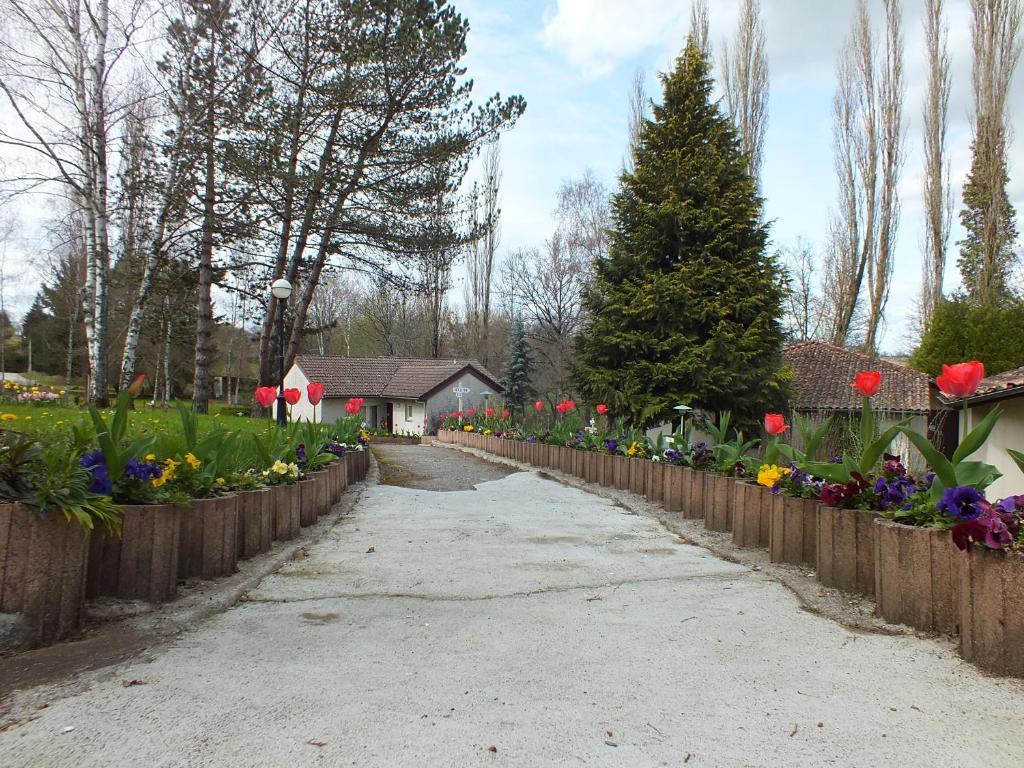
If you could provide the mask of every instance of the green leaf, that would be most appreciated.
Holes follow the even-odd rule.
[[[862,454],[859,467],[861,474],[867,477],[871,472],[882,456],[888,449],[898,433],[908,424],[910,420],[904,420],[898,424],[894,425],[881,434],[876,440],[862,448]]]
[[[997,404],[971,431],[961,441],[952,458],[952,463],[956,465],[980,449],[988,438],[1002,413],[1001,409]]]
[[[828,462],[811,462],[803,464],[801,468],[812,476],[821,478],[830,482],[846,484],[852,480],[849,469],[842,464],[836,464]]]
[[[955,468],[957,485],[969,485],[982,490],[986,488],[1002,475],[995,466],[982,462],[966,461],[958,464]]]
[[[1016,464],[1019,469],[1024,473],[1024,453],[1013,449],[1007,449],[1007,452]]]
[[[915,446],[925,459],[927,463],[936,474],[936,478],[943,487],[951,487],[957,484],[956,472],[952,463],[939,451],[933,446],[926,436],[921,434],[916,431],[905,426],[899,428]],[[933,492],[937,486],[933,484]]]
[[[808,458],[813,459],[820,444],[824,439],[833,422],[833,417],[830,416],[812,432],[809,439],[805,440],[805,453]]]

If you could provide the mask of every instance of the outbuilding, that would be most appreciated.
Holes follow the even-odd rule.
[[[299,355],[285,377],[285,386],[297,388],[304,393],[309,382],[320,382],[325,388],[323,402],[314,409],[304,396],[291,410],[291,419],[332,422],[345,415],[345,405],[350,398],[364,398],[362,409],[363,420],[369,427],[386,430],[397,435],[422,435],[435,427],[440,414],[460,409],[499,407],[503,389],[495,377],[477,360]]]
[[[1008,454],[1007,449],[1024,451],[1024,366],[985,378],[981,382],[975,395],[967,399],[967,432],[974,428],[997,404],[1002,408],[1002,414],[988,439],[970,459],[994,465],[1003,475],[986,490],[987,497],[993,500],[1024,493],[1024,474]],[[953,403],[952,408],[958,408],[962,403]]]

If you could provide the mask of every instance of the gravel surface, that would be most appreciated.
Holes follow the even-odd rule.
[[[371,447],[381,469],[381,482],[390,485],[433,491],[456,491],[473,490],[478,483],[504,478],[514,470],[504,465],[487,461],[471,454],[456,452],[435,446],[391,444],[375,444]]]
[[[478,483],[475,490],[426,490],[429,466],[465,481],[491,469],[450,448],[377,449],[384,462],[410,456],[405,484],[368,487],[353,514],[340,520],[322,539],[246,595],[244,601],[151,654],[151,659],[114,666],[60,689],[42,687],[20,694],[10,713],[16,719],[0,735],[0,765],[15,767],[76,766],[630,766],[1019,766],[1024,763],[1024,730],[1014,727],[1024,706],[1024,684],[984,676],[958,659],[950,644],[911,636],[856,632],[804,610],[794,594],[769,575],[688,544],[653,518],[631,513],[619,503],[525,471]]]

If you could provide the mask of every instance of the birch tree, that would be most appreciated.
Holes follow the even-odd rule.
[[[769,76],[766,52],[766,34],[760,12],[760,0],[742,0],[733,48],[727,42],[723,48],[722,67],[722,81],[727,109],[739,134],[743,150],[747,153],[751,175],[759,181],[763,160],[763,151],[768,118]]]
[[[950,59],[948,51],[948,28],[944,21],[944,0],[925,0],[924,24],[928,77],[923,107],[924,157],[923,199],[926,219],[923,245],[922,330],[926,330],[935,308],[941,299],[952,211],[949,162],[946,156],[946,142],[950,88]]]

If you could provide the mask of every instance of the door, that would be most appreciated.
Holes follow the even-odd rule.
[[[385,427],[387,431],[393,433],[394,429],[394,405],[392,402],[388,402],[386,406]]]

